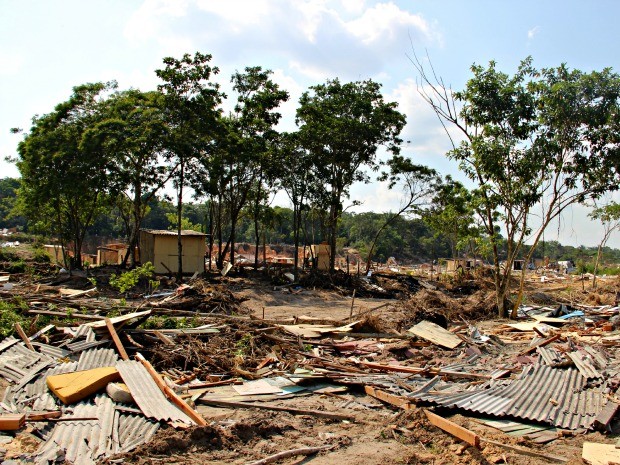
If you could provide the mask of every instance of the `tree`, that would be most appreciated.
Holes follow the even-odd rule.
[[[620,79],[608,69],[588,74],[570,70],[564,65],[539,71],[533,69],[530,58],[523,61],[513,76],[498,71],[493,61],[486,67],[472,65],[473,76],[462,91],[453,93],[436,77],[432,82],[417,57],[414,62],[424,84],[419,90],[444,124],[450,125],[459,131],[463,139],[448,155],[459,162],[461,168],[479,187],[474,191],[477,211],[492,242],[498,310],[503,317],[510,305],[508,298],[512,263],[522,249],[526,237],[531,237],[533,243],[525,258],[529,261],[546,227],[570,205],[596,198],[605,192],[618,188],[618,135]],[[498,228],[501,224],[506,235],[506,266],[501,269]],[[535,229],[532,219],[532,207],[542,205],[542,214]],[[514,317],[523,295],[524,269],[522,273],[521,288],[512,308]],[[456,102],[460,103],[461,109],[457,111]]]
[[[67,265],[82,268],[81,249],[86,232],[103,206],[109,186],[110,161],[102,151],[84,144],[84,135],[88,128],[95,124],[100,116],[97,109],[103,93],[115,87],[115,83],[94,83],[74,87],[72,96],[66,101],[56,106],[53,112],[33,119],[33,124],[30,131],[19,144],[17,166],[23,179],[19,192],[20,199],[29,218],[44,222],[59,237],[65,249],[70,245],[74,255],[73,264],[69,260]]]
[[[598,270],[601,261],[602,251],[610,237],[614,231],[620,230],[620,205],[616,202],[610,202],[605,205],[596,208],[588,215],[594,220],[599,220],[603,226],[603,235],[598,246],[593,275],[594,275],[593,280],[592,287],[596,289],[596,282]]]
[[[180,59],[169,57],[163,59],[165,67],[156,71],[156,75],[165,83],[158,86],[158,90],[164,95],[167,121],[169,125],[169,135],[166,143],[168,152],[174,160],[173,164],[177,167],[174,180],[177,191],[177,244],[178,262],[177,279],[181,280],[183,275],[182,240],[183,189],[187,181],[187,171],[211,144],[217,121],[220,115],[219,105],[222,97],[218,84],[209,82],[212,75],[219,72],[219,68],[210,66],[211,55],[196,52],[193,58],[187,53]]]
[[[129,247],[123,263],[130,259],[131,266],[135,266],[135,250],[138,245],[139,231],[149,203],[164,186],[175,172],[175,166],[169,167],[164,160],[164,151],[168,130],[163,109],[163,95],[157,92],[142,92],[138,90],[130,90],[114,94],[100,105],[101,119],[85,132],[85,144],[92,148],[104,151],[110,160],[110,179],[119,195],[116,205],[122,217],[126,219],[128,228],[127,232]]]
[[[288,93],[271,80],[272,71],[264,70],[260,67],[246,67],[243,73],[235,72],[231,78],[233,88],[237,94],[237,101],[232,114],[220,118],[219,130],[212,151],[203,160],[203,174],[197,178],[196,187],[200,193],[211,195],[211,203],[217,205],[217,213],[216,220],[220,245],[220,253],[218,259],[218,268],[222,267],[224,258],[230,251],[230,262],[234,265],[234,252],[237,233],[237,225],[242,211],[252,199],[252,207],[250,211],[254,221],[256,251],[255,260],[257,260],[259,240],[259,222],[267,185],[273,185],[275,180],[272,147],[277,135],[274,128],[282,116],[276,109],[288,99]],[[226,215],[228,221],[227,240],[223,245],[224,220]]]
[[[463,184],[447,175],[444,181],[438,185],[430,206],[422,215],[425,222],[438,234],[444,235],[450,243],[452,258],[457,258],[459,247],[468,236],[479,236],[478,231],[473,232],[474,212],[471,204],[472,198],[471,194]]]
[[[314,174],[318,160],[313,159],[312,153],[301,146],[298,133],[282,133],[278,145],[278,161],[280,185],[285,191],[293,206],[292,227],[294,250],[294,275],[297,280],[299,268],[299,249],[302,229],[303,211],[308,211],[307,202],[316,190],[317,178]]]
[[[316,169],[315,175],[324,183],[327,196],[326,208],[329,212],[328,224],[330,251],[330,270],[334,271],[338,222],[344,210],[342,204],[343,198],[348,197],[350,186],[355,182],[369,182],[369,177],[363,168],[377,169],[377,147],[383,146],[393,154],[398,154],[401,141],[398,136],[405,124],[405,116],[396,110],[397,104],[393,102],[385,102],[380,92],[380,85],[370,80],[342,84],[336,79],[313,87],[302,95],[296,118],[302,145],[322,162]]]
[[[6,177],[0,179],[0,228],[5,228],[22,227],[26,226],[26,222],[25,218],[17,214],[16,208],[17,200],[17,194],[20,184],[20,178],[15,178]]]
[[[438,180],[438,176],[436,171],[425,166],[413,164],[410,160],[399,155],[396,155],[387,163],[391,171],[383,173],[379,180],[384,181],[389,181],[388,187],[391,189],[398,185],[402,190],[403,194],[398,211],[389,214],[386,220],[377,231],[372,241],[367,257],[366,274],[370,269],[374,251],[379,237],[387,227],[403,214],[410,213],[421,213],[426,203],[430,200],[430,196],[437,186]]]

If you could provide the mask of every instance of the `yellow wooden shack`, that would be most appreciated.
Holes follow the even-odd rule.
[[[330,249],[328,243],[322,243],[320,244],[310,245],[311,252],[308,254],[309,258],[313,258],[316,264],[315,267],[320,270],[329,270],[330,258]]]
[[[144,229],[140,231],[140,255],[142,263],[151,262],[155,268],[155,272],[159,274],[176,273],[178,266],[178,256],[177,231],[161,230],[150,230]],[[205,258],[207,250],[206,243],[206,234],[200,232],[189,230],[182,230],[182,244],[183,272],[187,274],[192,274],[196,272],[201,273],[205,271]]]

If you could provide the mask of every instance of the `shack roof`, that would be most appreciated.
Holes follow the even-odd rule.
[[[141,232],[143,232],[154,235],[171,236],[177,236],[178,233],[175,229],[174,231],[168,230],[161,230],[141,229]],[[182,230],[181,233],[182,236],[200,236],[204,237],[208,235],[197,231],[189,230]]]

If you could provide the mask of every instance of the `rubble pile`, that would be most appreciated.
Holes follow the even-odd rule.
[[[597,430],[610,433],[620,406],[620,360],[619,307],[611,305],[533,305],[521,307],[518,321],[478,321],[491,307],[491,299],[479,290],[459,299],[408,276],[397,278],[380,274],[372,285],[410,294],[405,300],[368,309],[340,320],[300,317],[272,320],[248,314],[239,298],[225,286],[198,280],[127,302],[98,296],[94,287],[60,289],[49,284],[23,284],[1,291],[0,299],[22,299],[29,314],[50,322],[39,330],[15,324],[16,335],[0,340],[0,376],[9,382],[0,406],[0,430],[10,433],[28,428],[40,441],[35,450],[20,457],[38,464],[70,463],[89,464],[120,456],[129,463],[145,452],[167,456],[186,453],[190,449],[215,454],[253,441],[257,444],[292,428],[281,422],[206,422],[205,409],[252,409],[272,415],[296,415],[332,423],[360,421],[360,412],[382,410],[408,412],[405,418],[391,420],[388,434],[424,444],[425,438],[418,428],[434,432],[437,427],[462,441],[465,448],[499,450],[562,461],[552,454],[499,442],[479,430],[481,423],[512,437],[527,438],[530,444],[544,444],[571,435]],[[332,434],[321,442],[302,441],[303,448],[275,451],[274,458],[328,452],[351,446],[348,436]],[[300,402],[304,399],[344,399],[338,407],[313,408]],[[455,417],[477,419],[454,423]]]

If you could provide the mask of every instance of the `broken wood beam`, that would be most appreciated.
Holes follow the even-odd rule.
[[[329,412],[325,411],[300,409],[291,407],[277,406],[272,404],[264,403],[239,402],[207,399],[198,399],[203,403],[210,405],[223,407],[252,408],[279,411],[283,411],[294,414],[308,415],[312,416],[337,420],[342,420],[355,421],[355,417],[351,415]]]
[[[412,410],[415,406],[410,400],[404,397],[389,393],[383,390],[368,385],[364,387],[366,394],[377,399],[403,409],[406,410]]]
[[[141,354],[137,353],[135,357],[147,370],[164,395],[175,405],[188,416],[197,424],[201,426],[206,426],[207,424],[206,420],[193,409],[167,385],[153,367]]]
[[[359,364],[366,367],[385,372],[395,372],[417,374],[428,376],[445,376],[454,378],[477,379],[492,379],[491,375],[475,373],[461,372],[447,370],[443,370],[439,368],[434,368],[410,367],[399,365],[387,365],[371,362],[365,362],[361,361]]]
[[[544,454],[527,448],[516,446],[511,445],[482,437],[479,438],[482,443],[486,443],[502,448],[524,455],[545,459],[549,461],[560,463],[566,463],[573,459],[570,457],[562,457],[548,454]]]
[[[34,352],[36,352],[30,341],[27,336],[18,322],[14,323],[14,327],[16,331],[25,344],[28,349]]]
[[[521,356],[529,354],[535,351],[538,347],[542,347],[551,343],[561,338],[561,334],[557,334],[549,338],[539,342],[520,352],[517,356]]]
[[[453,422],[424,408],[424,412],[429,421],[435,426],[465,442],[476,448],[480,449],[480,437],[475,433]]]
[[[127,353],[118,335],[110,318],[105,317],[105,323],[117,349],[120,355],[123,360],[129,360]]]

